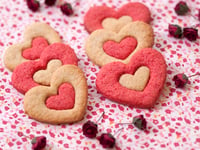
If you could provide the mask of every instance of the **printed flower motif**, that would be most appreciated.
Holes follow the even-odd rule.
[[[132,123],[138,128],[142,130],[146,130],[147,123],[145,117],[144,119],[143,115],[138,115],[140,116],[135,116],[133,119]]]
[[[36,136],[38,137],[34,137],[31,142],[32,144],[32,149],[35,150],[39,150],[43,149],[46,145],[46,137],[44,136]]]
[[[62,4],[60,8],[61,8],[61,10],[63,13],[64,14],[68,16],[73,14],[73,10],[71,4],[69,3],[66,3]]]
[[[181,2],[177,3],[174,9],[177,14],[180,15],[185,15],[189,10],[189,9],[186,2],[180,1]]]
[[[184,38],[185,36],[188,40],[192,41],[195,41],[197,39],[198,35],[198,30],[194,28],[185,28],[184,27],[183,32]]]
[[[45,0],[45,4],[49,6],[53,6],[55,4],[56,0]]]
[[[26,3],[27,1],[28,8],[34,12],[35,12],[39,9],[40,5],[39,1],[35,0],[27,0]]]
[[[89,138],[93,138],[96,137],[97,132],[98,134],[97,128],[97,124],[95,124],[95,123],[91,121],[87,121],[83,126],[82,128],[83,134],[84,135]]]
[[[181,27],[177,25],[169,24],[168,29],[170,35],[176,38],[181,38],[182,36],[182,31]]]
[[[101,134],[101,135],[98,139],[100,143],[103,147],[104,148],[113,148],[115,145],[115,139],[113,135],[109,133],[105,133]]]

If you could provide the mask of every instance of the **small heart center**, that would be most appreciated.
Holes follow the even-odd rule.
[[[103,48],[104,52],[109,55],[116,58],[124,60],[122,59],[124,59],[128,57],[135,49],[137,45],[137,40],[135,38],[131,37],[127,37],[125,38],[118,43],[114,41],[108,41],[104,43]]]
[[[147,84],[149,80],[150,72],[149,68],[144,66],[143,66],[139,68],[138,68],[136,72],[135,71],[134,75],[128,74],[123,74],[120,78],[119,83],[123,86],[129,89],[139,91],[143,91]]]
[[[74,107],[75,99],[75,93],[74,89],[72,85],[68,83],[65,83],[60,86],[58,91],[58,95],[54,95],[47,98],[46,103],[47,108],[51,109],[60,110],[72,109]]]
[[[61,66],[62,66],[62,62],[61,61],[57,59],[52,59],[54,60],[49,61],[47,65],[47,69],[45,70],[40,70],[34,73],[33,77],[34,81],[42,85],[50,85],[50,81],[53,73]]]
[[[23,50],[22,55],[24,58],[32,60],[39,59],[40,55],[46,46],[47,47],[49,45],[46,39],[42,37],[37,37],[33,39],[32,42],[32,47],[28,48]]]

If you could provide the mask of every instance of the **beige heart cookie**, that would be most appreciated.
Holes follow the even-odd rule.
[[[26,113],[32,118],[41,122],[44,122],[52,124],[58,124],[71,123],[79,121],[83,118],[85,113],[87,102],[87,83],[83,73],[80,68],[74,65],[63,65],[56,70],[52,76],[50,86],[37,86],[31,89],[25,94],[24,101],[24,107],[25,113]],[[45,101],[51,96],[57,95],[58,93],[58,89],[63,83],[67,83],[71,84],[75,92],[75,102],[73,108],[64,110],[60,110],[50,109],[45,105]]]
[[[127,25],[122,28],[121,29],[118,33],[104,29],[100,29],[95,31],[90,35],[86,41],[85,48],[86,48],[86,52],[91,61],[100,66],[102,66],[111,62],[115,62],[117,61],[122,62],[126,64],[129,62],[134,53],[144,48],[151,47],[153,46],[154,40],[154,36],[152,27],[148,24],[140,21],[137,21],[129,23]],[[136,39],[137,41],[137,45],[135,49],[124,59],[119,59],[106,54],[103,48],[104,43],[108,41],[114,41],[119,43],[122,40],[127,37],[132,37]]]
[[[42,85],[50,85],[50,81],[53,73],[60,67],[62,66],[62,62],[59,60],[55,59],[50,61],[49,60],[46,70],[40,70],[36,72],[35,73],[33,76],[34,81]]]
[[[41,37],[45,38],[48,42],[48,44],[56,43],[57,42],[61,42],[60,36],[58,34],[55,30],[45,23],[36,22],[26,27],[24,34],[23,41],[20,43],[19,43],[12,45],[6,49],[4,56],[4,63],[7,68],[12,71],[16,68],[15,67],[23,62],[28,61],[28,59],[27,59],[22,56],[22,52],[23,50],[31,47],[32,41],[33,39],[37,37]]]
[[[143,66],[139,68],[138,69],[134,74],[135,75],[127,74],[123,74],[120,78],[119,83],[123,86],[129,89],[137,91],[143,91],[146,86],[147,82],[148,83],[150,72],[148,67]]]
[[[128,23],[132,22],[132,18],[129,16],[123,16],[118,19],[112,18],[107,18],[102,21],[102,24],[103,28],[117,33],[118,32],[120,31],[122,27],[124,27]]]

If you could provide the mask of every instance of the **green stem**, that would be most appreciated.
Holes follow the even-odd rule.
[[[104,110],[101,115],[96,122],[97,123],[98,123],[105,113]]]
[[[200,75],[200,73],[198,73],[188,76],[188,78],[195,76]]]
[[[123,127],[121,128],[115,132],[113,136],[115,136],[121,131],[125,128]]]

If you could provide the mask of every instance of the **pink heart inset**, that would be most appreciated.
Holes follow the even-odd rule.
[[[103,95],[109,99],[116,102],[136,107],[141,108],[148,108],[153,107],[163,87],[166,77],[166,64],[162,54],[157,51],[150,48],[145,48],[135,53],[128,64],[126,64],[119,62],[115,62],[104,65],[99,72],[97,76],[96,85],[98,91]],[[148,82],[146,86],[143,91],[137,91],[129,89],[121,85],[119,82],[120,77],[124,74],[134,74],[139,67],[142,67],[140,66],[145,66],[149,68],[150,72],[150,77]]]
[[[30,48],[26,48],[28,49],[23,50],[22,55],[23,57],[30,60],[34,60],[39,58],[43,50],[49,45],[46,39],[42,37],[37,37],[33,39],[32,42],[32,47]]]
[[[137,40],[135,38],[131,37],[127,37],[125,38],[118,43],[114,41],[108,41],[104,43],[103,48],[105,52],[106,53],[111,56],[119,59],[124,59],[128,57],[135,49],[137,45]]]
[[[62,84],[59,88],[58,95],[50,96],[46,101],[46,106],[50,109],[60,110],[71,109],[74,107],[75,99],[75,94],[74,89],[72,85],[68,83],[66,83]]]

